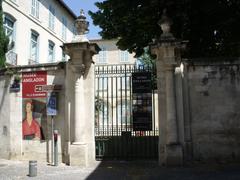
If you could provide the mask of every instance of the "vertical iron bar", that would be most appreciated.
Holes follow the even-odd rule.
[[[116,76],[115,80],[116,78],[116,109],[115,107],[116,111],[116,127],[117,137],[118,135],[118,76]]]
[[[127,73],[126,75],[127,68],[125,67],[127,67],[125,63],[124,70],[125,68],[124,73],[125,77],[124,75],[125,80],[124,78],[125,82],[125,131],[127,131],[127,124],[128,126],[127,119],[127,110],[128,112],[127,105]]]
[[[107,82],[107,134],[109,137],[109,97],[108,93],[109,89],[109,80],[108,82],[109,78],[108,69],[110,67],[107,67],[107,78],[106,76],[107,80],[106,78]]]
[[[121,119],[121,133],[122,131],[122,76],[120,76],[120,97],[121,109],[120,113],[121,111],[120,121]],[[122,65],[121,68],[122,70]]]
[[[105,130],[104,125],[104,121],[105,115],[104,117],[105,109],[105,104],[104,100],[105,101],[104,97],[105,99],[104,94],[105,93],[104,90],[105,90],[104,83],[105,78],[104,74],[103,74],[102,81],[102,96],[103,102],[102,115],[102,124],[103,130],[102,134],[104,137],[104,128]],[[103,67],[103,73],[104,73],[104,65]]]
[[[113,135],[113,102],[114,104],[113,99],[113,76],[111,76],[111,104],[112,102],[111,110],[111,114],[112,128],[112,137]],[[111,72],[112,74],[113,72],[113,67],[112,65]]]
[[[97,90],[98,98],[97,96],[98,99],[97,100],[100,104],[100,95],[99,97],[100,93],[99,95],[100,90],[100,86],[99,88],[100,84],[99,69],[99,65],[98,67],[98,78],[97,79],[98,83]],[[98,113],[97,114],[97,122],[98,120],[97,124],[98,136],[100,132],[100,109],[99,109],[97,109]],[[98,106],[98,108],[102,107],[100,106],[99,105],[99,104],[98,103]]]

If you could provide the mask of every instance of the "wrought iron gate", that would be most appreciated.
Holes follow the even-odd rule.
[[[158,153],[158,124],[156,120],[157,112],[155,112],[155,107],[157,103],[157,97],[155,88],[152,89],[152,130],[148,131],[133,131],[133,124],[132,111],[133,107],[132,84],[132,73],[141,72],[150,72],[154,77],[155,71],[150,67],[139,66],[133,65],[97,65],[95,71],[95,131],[96,153],[96,159],[157,159]]]

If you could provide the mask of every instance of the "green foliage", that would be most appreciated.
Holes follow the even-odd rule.
[[[100,34],[104,39],[119,38],[117,44],[120,49],[135,52],[137,57],[140,57],[144,52],[144,48],[148,46],[152,41],[152,39],[158,39],[161,34],[161,30],[157,23],[161,18],[162,12],[166,7],[168,16],[173,20],[172,32],[177,39],[189,40],[186,55],[187,57],[222,56],[240,56],[240,38],[239,34],[240,30],[240,0],[203,0],[199,1],[191,0],[181,0],[177,1],[173,0],[106,0],[102,2],[97,2],[95,5],[100,9],[96,12],[89,12],[95,25],[99,25],[102,30]]]
[[[3,19],[2,4],[2,0],[0,0],[0,68],[5,67],[5,53],[7,52],[8,48],[8,39],[5,35],[3,27]]]
[[[138,59],[139,62],[140,60],[140,63],[146,66],[148,66],[152,67],[156,65],[156,61],[155,61],[154,57],[151,56],[149,50],[149,48],[144,48],[144,52]]]
[[[98,113],[103,109],[104,102],[103,99],[102,100],[99,96],[95,96],[95,112]]]

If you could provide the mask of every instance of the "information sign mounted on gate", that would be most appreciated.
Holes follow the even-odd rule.
[[[151,72],[135,72],[137,73],[132,73],[132,81],[133,101],[133,130],[136,131],[148,131],[152,130],[152,89]]]

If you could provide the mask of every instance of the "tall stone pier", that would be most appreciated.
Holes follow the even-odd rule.
[[[71,101],[72,102],[71,108],[73,108],[69,113],[73,112],[73,115],[69,117],[68,127],[70,132],[69,133],[69,137],[70,144],[68,148],[69,157],[69,161],[70,165],[85,166],[83,167],[89,166],[95,162],[95,151],[94,128],[94,73],[94,69],[92,57],[95,53],[96,55],[100,49],[95,43],[89,43],[89,42],[85,35],[88,30],[88,23],[84,14],[82,10],[80,15],[76,21],[75,25],[78,33],[75,37],[72,42],[63,44],[63,48],[64,52],[70,56],[70,60],[67,66],[67,71],[72,71],[66,74],[66,79],[72,81],[73,88],[68,88],[69,97],[72,97]]]
[[[151,45],[151,53],[157,55],[157,60],[156,64],[157,68],[157,77],[159,112],[159,161],[160,165],[181,165],[183,161],[183,152],[182,147],[179,141],[178,123],[177,110],[175,82],[175,68],[179,66],[181,58],[180,57],[181,42],[180,42],[174,38],[170,31],[171,21],[166,15],[165,11],[159,23],[159,24],[163,32],[160,38],[155,43]]]

